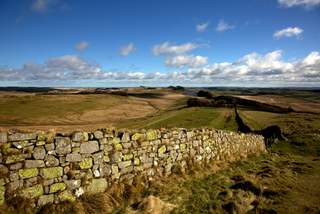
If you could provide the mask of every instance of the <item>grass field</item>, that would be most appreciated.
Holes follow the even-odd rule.
[[[240,114],[243,119],[249,126],[255,130],[259,130],[271,125],[279,125],[282,130],[285,134],[302,133],[300,134],[307,133],[320,133],[320,114],[298,113],[288,113],[282,114],[274,113],[259,111],[248,110],[244,109],[240,109]]]
[[[129,121],[125,123],[119,124],[119,128],[152,128],[169,127],[167,128],[175,127],[194,128],[205,127],[209,127],[218,129],[237,130],[237,125],[235,122],[235,117],[233,109],[227,108],[202,108],[197,107],[193,108],[184,108],[179,110],[175,110],[167,112],[163,112],[162,114],[151,117],[144,119],[140,119],[133,121]]]

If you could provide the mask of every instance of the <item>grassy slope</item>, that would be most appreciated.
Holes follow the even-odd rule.
[[[211,127],[221,129],[236,130],[237,128],[234,118],[234,114],[233,109],[225,108],[200,108],[196,107],[194,108],[183,108],[183,109],[164,112],[159,115],[143,119],[140,119],[132,121],[128,121],[119,125],[119,127],[124,128],[149,128],[172,127],[198,128],[201,127]]]
[[[281,114],[259,111],[254,111],[250,110],[240,109],[240,114],[245,122],[252,128],[258,130],[266,127],[272,125],[279,125],[285,134],[291,134],[294,132],[303,133],[314,132],[319,133],[320,127],[320,114],[296,113]]]
[[[5,96],[0,98],[0,124],[32,124],[47,123],[53,120],[58,119],[58,120],[64,118],[69,115],[79,115],[85,111],[96,109],[105,109],[116,105],[126,98],[118,96],[108,95],[103,96],[99,95],[52,95],[48,96],[42,95],[37,95],[35,96],[32,95],[28,96]]]

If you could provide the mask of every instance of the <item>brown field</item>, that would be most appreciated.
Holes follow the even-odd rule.
[[[89,129],[94,129],[114,126],[122,121],[145,117],[167,109],[186,96],[178,93],[162,90],[142,91],[138,90],[134,91],[130,90],[130,96],[125,96],[106,94],[53,94],[47,95],[32,93],[2,92],[0,95],[0,129],[5,130],[11,129],[32,130],[40,129],[43,130],[54,129],[58,130]]]
[[[277,95],[260,95],[256,96],[237,96],[241,98],[242,98],[256,101],[269,104],[287,108],[290,107],[294,109],[296,111],[301,112],[320,113],[320,101],[316,99],[311,100],[309,99],[305,99],[302,97],[292,97]]]

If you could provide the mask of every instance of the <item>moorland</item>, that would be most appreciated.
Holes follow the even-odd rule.
[[[203,127],[239,131],[239,124],[236,118],[237,112],[243,122],[253,131],[261,130],[271,126],[279,127],[284,138],[275,140],[269,145],[267,154],[234,163],[219,163],[204,167],[199,166],[183,174],[178,173],[153,183],[149,188],[137,187],[112,190],[106,195],[83,198],[75,204],[54,205],[54,208],[44,208],[43,212],[71,212],[76,209],[81,210],[86,213],[111,211],[117,213],[139,213],[144,209],[142,205],[152,195],[161,201],[161,210],[169,207],[172,213],[232,213],[236,212],[267,213],[320,213],[320,89],[310,88],[191,88],[176,87],[159,88],[138,87],[131,88],[0,88],[0,131],[13,130],[29,131],[38,130],[72,131],[77,130],[90,130],[109,127],[139,129],[170,127],[198,128]],[[13,212],[21,207],[14,203],[6,209]],[[189,99],[193,99],[192,106]]]

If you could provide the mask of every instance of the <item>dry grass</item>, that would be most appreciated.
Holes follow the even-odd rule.
[[[78,129],[81,130],[90,130],[100,128],[113,126],[124,120],[140,118],[165,110],[184,97],[184,95],[166,91],[159,91],[144,93],[133,91],[129,97],[106,94],[94,94],[40,95],[32,93],[27,93],[13,94],[9,92],[0,94],[0,130],[16,129],[25,130],[42,130],[55,129],[58,131],[62,131]]]

